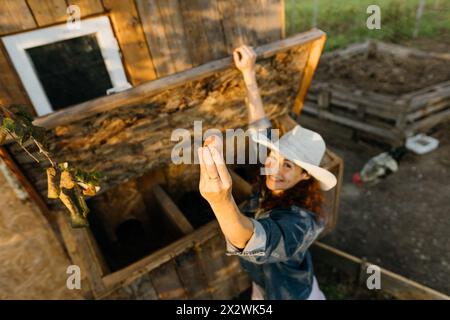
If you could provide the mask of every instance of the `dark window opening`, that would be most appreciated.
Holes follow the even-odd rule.
[[[26,50],[32,62],[40,82],[52,106],[53,110],[58,110],[96,98],[106,95],[106,91],[113,87],[112,83],[102,56],[95,34],[84,36],[32,48]]]

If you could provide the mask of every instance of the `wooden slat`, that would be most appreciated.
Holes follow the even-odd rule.
[[[286,16],[285,18],[286,11],[285,13],[286,8],[285,4],[285,0],[279,0],[281,1],[280,8],[280,17],[281,33],[281,37],[283,40],[286,36]]]
[[[67,0],[67,4],[70,5],[75,5],[79,6],[81,11],[80,12],[82,18],[88,16],[101,13],[104,11],[101,0]]]
[[[227,54],[225,44],[225,37],[221,25],[221,18],[219,14],[216,0],[180,0],[180,8],[183,19],[184,31],[187,39],[186,43],[193,66],[196,66],[217,59],[225,57]]]
[[[354,120],[349,118],[337,115],[327,111],[322,111],[321,110],[319,114],[317,107],[307,104],[303,107],[307,113],[342,124],[377,136],[385,138],[390,141],[395,142],[402,140],[401,133],[397,132],[393,129],[394,130],[385,129],[359,121]]]
[[[252,46],[256,46],[256,38],[252,42],[249,36],[246,28],[246,24],[241,24],[245,20],[243,16],[243,9],[241,6],[242,2],[235,0],[217,0],[218,6],[219,11],[221,16],[223,27],[226,40],[227,51],[230,55],[232,53],[233,49],[244,44]]]
[[[115,34],[118,40],[123,56],[125,68],[133,85],[137,85],[149,81],[156,79],[156,73],[153,65],[152,58],[147,45],[146,40],[134,0],[103,0],[105,7],[109,12]]]
[[[416,133],[420,131],[425,131],[433,127],[439,123],[442,123],[447,121],[450,120],[450,109],[446,109],[434,114],[427,117],[422,120],[418,121],[411,125],[406,129],[406,134],[412,134]]]
[[[105,292],[105,287],[102,281],[102,276],[107,272],[106,265],[101,256],[97,247],[97,245],[91,234],[89,229],[73,229],[70,224],[67,212],[61,212],[56,212],[58,225],[64,240],[65,245],[72,260],[75,264],[79,265],[82,270],[83,278],[86,277],[93,293],[95,297],[100,295]]]
[[[154,65],[159,78],[160,77],[191,68],[192,64],[187,48],[186,42],[180,9],[177,1],[173,0],[166,1],[158,0],[137,0],[136,2],[149,48],[152,55]]]
[[[253,28],[255,28],[258,44],[262,44],[272,42],[284,38],[284,12],[283,14],[284,9],[283,0],[259,0],[259,3],[256,4],[262,9],[254,10],[255,6],[250,10],[256,13],[256,17],[252,25]],[[261,10],[262,14],[257,14],[257,12]]]
[[[220,233],[218,233],[201,247],[201,251],[199,252],[200,264],[206,275],[213,299],[225,300],[235,297],[239,294],[238,289],[235,285],[234,281],[236,276],[234,272],[233,264],[238,257],[230,257],[225,255],[226,244]]]
[[[126,91],[92,100],[48,115],[37,118],[33,123],[37,125],[45,127],[49,129],[58,126],[86,118],[97,113],[125,106],[142,100],[156,93],[176,87],[190,81],[201,79],[220,71],[233,66],[233,62],[230,56],[220,60],[214,61],[186,71],[140,85]],[[300,34],[256,48],[255,50],[259,59],[267,58],[277,53],[285,51],[297,46],[306,44],[324,36],[323,32],[319,30],[312,31]],[[304,84],[303,91],[308,84]],[[303,82],[307,82],[306,78]],[[302,101],[299,97],[298,101]]]
[[[96,297],[96,299],[113,300],[158,300],[158,295],[151,281],[150,275],[146,274],[130,283],[126,284],[119,288],[115,290],[106,292],[106,293]]]
[[[380,267],[381,275],[381,289],[399,299],[428,299],[449,300],[450,297],[444,294],[423,285]],[[339,250],[331,246],[316,241],[312,247],[312,253],[314,260],[333,266],[351,276],[354,276],[356,280],[361,272],[361,268],[368,263],[360,259],[345,252]]]
[[[144,274],[157,268],[166,262],[170,261],[173,257],[182,253],[198,244],[202,244],[208,241],[219,232],[219,227],[217,221],[213,221],[201,227],[194,232],[157,251],[146,257],[120,270],[105,276],[102,280],[106,287],[110,288],[114,288],[123,284],[124,283],[130,283]]]
[[[158,298],[162,300],[187,299],[187,294],[182,284],[176,271],[175,264],[173,260],[172,260],[153,271],[150,275],[152,282],[154,288],[158,295]]]
[[[188,234],[194,231],[193,226],[189,222],[184,215],[178,208],[176,205],[166,193],[159,185],[153,186],[153,192],[158,203],[163,211],[173,224],[184,234]]]
[[[203,271],[199,266],[199,262],[197,258],[196,251],[192,249],[188,251],[177,256],[175,260],[177,272],[182,283],[185,289],[189,299],[211,299],[212,297],[208,289],[208,285],[206,277]]]
[[[312,78],[319,62],[324,46],[326,38],[326,34],[323,34],[320,39],[315,40],[311,45],[310,55],[308,59],[307,64],[303,73],[303,77],[299,91],[298,95],[297,95],[294,108],[294,112],[297,116],[300,115],[305,99],[307,93],[312,80]]]
[[[446,108],[450,106],[450,99],[446,99],[448,100],[441,101],[437,103],[431,103],[430,105],[426,106],[422,109],[409,114],[406,117],[406,121],[411,122],[413,122],[420,118],[436,113],[436,112]]]
[[[158,0],[159,12],[164,27],[165,35],[169,44],[170,54],[175,71],[178,72],[188,69],[192,67],[192,62],[189,53],[187,49],[186,38],[184,31],[183,19],[180,10],[178,0]]]
[[[176,71],[175,67],[172,63],[168,39],[166,37],[163,22],[159,13],[159,8],[156,0],[136,0],[136,3],[142,24],[143,30],[147,39],[147,43],[151,53],[154,67],[159,77],[174,73]]]
[[[36,115],[35,111],[32,107],[29,99],[15,70],[12,65],[2,42],[0,40],[0,104],[5,106],[11,104],[22,104],[30,106],[29,111],[31,114]],[[25,0],[0,0],[0,35],[12,33],[34,28],[36,27],[36,23],[30,10]]]
[[[11,104],[23,104],[28,106],[29,111],[31,115],[36,115],[35,109],[31,107],[30,101],[14,68],[13,68],[5,49],[3,43],[0,43],[0,105],[7,106]]]
[[[56,23],[67,21],[68,16],[66,11],[67,9],[67,4],[65,0],[28,0],[29,7],[30,7],[35,18],[39,26],[44,26]]]
[[[27,5],[26,0],[0,0],[0,35],[3,35],[29,29],[35,28],[36,24],[32,14]]]

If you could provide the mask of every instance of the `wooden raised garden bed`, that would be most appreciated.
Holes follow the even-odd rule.
[[[404,143],[405,138],[419,132],[423,132],[442,122],[450,120],[450,54],[431,53],[375,41],[370,41],[360,44],[351,45],[347,48],[331,52],[323,55],[303,109],[308,114],[344,125],[383,141],[395,145]]]

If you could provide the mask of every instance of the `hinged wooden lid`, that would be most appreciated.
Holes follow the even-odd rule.
[[[104,173],[107,178],[104,191],[170,161],[171,151],[176,142],[171,141],[171,134],[174,129],[181,128],[193,131],[194,121],[202,121],[202,129],[216,128],[220,130],[231,128],[245,127],[247,118],[244,100],[246,96],[245,87],[241,74],[234,66],[232,58],[228,57],[205,64],[186,71],[145,83],[123,92],[89,101],[36,119],[34,124],[53,130],[49,142],[50,150],[57,161],[66,161],[86,170],[95,170]],[[255,48],[258,57],[257,70],[257,79],[267,114],[271,119],[291,111],[299,115],[308,89],[320,57],[326,37],[323,31],[313,30]],[[47,185],[44,166],[41,171],[29,159],[17,145],[11,145],[10,149],[19,165],[45,199]]]

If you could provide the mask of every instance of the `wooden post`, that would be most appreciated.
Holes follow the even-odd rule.
[[[305,98],[311,82],[315,71],[319,62],[324,46],[326,38],[326,36],[324,33],[320,38],[316,40],[311,44],[311,48],[309,57],[307,61],[302,80],[295,102],[294,108],[294,112],[298,117],[302,110],[304,103]]]

